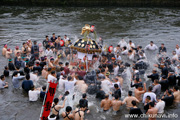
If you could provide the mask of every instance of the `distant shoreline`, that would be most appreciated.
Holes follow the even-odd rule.
[[[4,5],[21,6],[48,6],[65,7],[100,7],[180,7],[180,0],[1,0],[0,5]]]

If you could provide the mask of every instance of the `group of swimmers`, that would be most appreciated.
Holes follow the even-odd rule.
[[[102,39],[98,42],[102,49],[103,50],[101,54],[93,54],[92,60],[87,61],[92,64],[87,64],[86,61],[78,58],[78,52],[70,48],[72,44],[71,40],[65,35],[63,40],[60,35],[57,38],[54,32],[51,38],[47,36],[43,42],[38,44],[35,40],[33,44],[31,40],[23,43],[21,50],[18,45],[13,52],[6,43],[2,50],[2,55],[6,57],[9,62],[0,78],[0,88],[8,88],[8,84],[4,79],[9,76],[9,70],[13,71],[12,78],[13,87],[17,89],[21,87],[29,96],[29,101],[37,101],[39,97],[43,100],[47,91],[46,85],[41,88],[36,88],[36,84],[39,80],[40,76],[50,82],[59,82],[58,89],[60,91],[64,91],[65,95],[58,98],[55,98],[51,108],[51,113],[48,118],[50,120],[59,119],[59,110],[65,107],[66,97],[70,95],[75,97],[75,92],[81,93],[83,97],[79,102],[80,103],[79,108],[75,109],[71,115],[73,106],[66,106],[66,111],[61,113],[61,117],[65,120],[75,119],[76,120],[84,120],[84,113],[89,113],[87,97],[87,91],[93,86],[97,85],[96,98],[101,100],[100,107],[105,111],[109,111],[112,106],[113,111],[118,112],[121,106],[125,103],[130,114],[136,114],[140,115],[144,113],[149,115],[159,114],[163,114],[165,106],[170,106],[174,103],[180,103],[180,93],[179,89],[180,83],[180,48],[177,44],[171,59],[166,54],[167,50],[163,42],[159,48],[151,41],[143,50],[142,46],[137,46],[130,40],[128,43],[122,39],[114,49],[103,49],[103,44]],[[145,81],[141,77],[141,69],[144,69],[145,64],[139,64],[148,60],[145,53],[146,49],[153,52],[158,51],[159,62],[153,66],[155,67],[151,74],[146,77],[152,80],[150,86],[146,89],[147,86]],[[128,86],[135,87],[134,91],[129,90],[127,97],[126,96],[122,102],[122,93],[124,81],[122,74],[128,67],[132,68],[132,77],[129,81],[132,83]],[[95,80],[89,80],[88,74],[92,71],[90,70],[95,70]],[[133,64],[124,63],[121,56],[126,56]],[[141,102],[144,104],[144,112],[136,104]],[[64,99],[63,105],[58,104],[60,99]],[[148,118],[151,119],[156,119],[155,115]],[[23,80],[22,84],[20,86],[20,80]],[[94,66],[97,62],[99,66]]]

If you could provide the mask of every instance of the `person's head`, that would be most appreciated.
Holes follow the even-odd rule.
[[[55,37],[55,33],[53,33],[52,36]]]
[[[4,69],[7,70],[8,70],[8,66],[5,66]]]
[[[146,98],[146,100],[148,103],[151,99],[152,98],[148,95]]]
[[[67,81],[70,81],[72,80],[72,77],[70,76],[69,75],[67,79],[69,80]]]
[[[172,54],[175,55],[176,55],[176,51],[173,51]]]
[[[178,91],[179,87],[177,85],[173,87],[173,91]]]
[[[128,48],[125,46],[122,48],[125,50]]]
[[[158,84],[159,82],[158,78],[157,80],[156,78],[154,81],[154,84]]]
[[[68,106],[66,108],[66,112],[71,112],[72,111],[72,107]]]
[[[101,73],[104,73],[105,71],[105,69],[103,67],[101,70]]]
[[[161,47],[164,48],[164,43],[163,44],[162,42]]]
[[[67,35],[64,35],[65,40],[67,37]]]
[[[139,86],[138,84],[138,90],[141,91],[143,90],[143,87],[141,83]]]
[[[118,78],[113,78],[114,82],[118,82]]]
[[[34,41],[34,45],[38,44],[37,43],[37,41]]]
[[[7,44],[6,45],[5,43],[4,48],[7,48]]]
[[[43,86],[42,89],[44,92],[46,90],[46,86]]]
[[[21,68],[18,66],[16,66],[16,70],[19,70]]]
[[[131,102],[133,106],[136,106],[136,101],[135,100],[131,100],[133,101]]]
[[[132,91],[129,91],[128,94],[130,96],[132,96]]]
[[[30,79],[30,75],[28,73],[26,76],[27,81],[28,80]]]
[[[56,118],[56,116],[57,115],[54,114],[50,115],[49,119],[50,118]]]
[[[51,75],[55,76],[55,71],[51,71]]]
[[[153,91],[152,90],[152,86],[149,86],[148,89],[149,92]]]
[[[167,94],[168,96],[172,94],[172,91],[171,90],[167,90]]]
[[[154,102],[150,102],[149,105],[149,107],[150,109],[154,107]]]
[[[64,64],[61,62],[59,62],[59,66],[62,66]]]
[[[5,76],[3,75],[1,75],[0,78],[2,81],[5,80]]]
[[[47,35],[45,37],[47,41],[49,39]]]
[[[83,99],[84,97],[84,100],[87,96],[85,92],[82,96]]]
[[[48,68],[47,70],[49,73],[52,69],[53,68]]]
[[[157,73],[157,70],[155,69],[153,69],[152,73]]]
[[[114,88],[117,89],[119,88],[118,84],[114,84]]]
[[[116,95],[114,96],[117,101],[119,99],[119,95],[118,94],[114,94]]]
[[[179,45],[177,43],[176,48],[179,49]]]
[[[150,41],[150,45],[152,46],[153,45],[153,41]]]
[[[13,75],[14,76],[16,77],[18,74],[18,72],[14,72]]]
[[[109,97],[109,95],[107,93],[105,96],[105,99],[108,99]]]
[[[31,87],[32,92],[35,88],[35,86],[33,84]]]
[[[86,109],[86,105],[85,104],[81,104],[83,105],[80,105],[80,109],[83,111],[87,110]]]
[[[59,100],[58,98],[54,98],[54,101],[52,101],[56,104],[58,104]]]
[[[65,66],[69,66],[69,62],[67,62],[66,61]]]
[[[134,82],[137,83],[139,82],[139,77],[136,77]]]

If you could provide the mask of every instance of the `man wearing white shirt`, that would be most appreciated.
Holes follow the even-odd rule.
[[[177,55],[180,56],[180,48],[178,44],[177,43],[176,48],[175,50]]]
[[[154,51],[158,49],[158,48],[153,42],[152,40],[150,43],[151,44],[149,44],[145,47],[145,51],[146,50]]]
[[[69,75],[67,79],[69,80],[67,81],[65,81],[65,92],[68,91],[69,91],[70,94],[74,94],[74,90],[76,82],[76,79],[74,79],[70,76]]]
[[[120,45],[117,45],[114,49],[114,53],[116,54],[121,51],[120,49]]]
[[[173,51],[172,54],[173,54],[172,59],[173,62],[178,61],[179,61],[178,56],[176,53],[176,51]]]
[[[126,46],[124,46],[121,53],[123,55],[127,55],[128,54],[128,50]]]
[[[34,71],[33,73],[30,73],[30,80],[34,81],[32,82],[37,82],[39,78],[38,77],[38,71]]]
[[[165,103],[165,102],[160,99],[157,99],[158,103],[157,101],[155,108],[159,109],[158,110],[158,114],[163,114],[164,113]]]
[[[50,48],[49,46],[45,51],[45,55],[48,57],[53,56],[53,52]]]
[[[59,91],[61,91],[65,89],[65,82],[67,81],[67,77],[68,76],[64,75],[65,76],[61,75],[59,81]]]
[[[130,40],[127,46],[128,50],[132,49],[130,48],[135,48],[135,44],[131,42],[133,41]]]
[[[152,103],[153,101],[156,102],[156,94],[152,92],[152,86],[149,86],[148,91],[149,92],[144,93],[143,97],[143,101],[141,102],[145,103],[145,98],[148,96],[152,97],[151,98]]]
[[[52,81],[50,82],[56,82],[57,80],[55,71],[52,71],[51,74],[48,75],[48,82]]]
[[[114,63],[114,76],[117,76],[119,71],[119,67],[117,63]]]
[[[30,91],[29,89],[28,96],[29,94],[29,101],[37,101],[39,97],[40,93],[40,88],[36,89],[35,88],[33,85]]]
[[[123,39],[117,44],[120,45],[121,48],[126,47],[127,47],[127,42]]]

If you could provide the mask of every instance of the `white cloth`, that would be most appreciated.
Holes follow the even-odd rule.
[[[115,56],[116,60],[122,60],[121,57],[122,56],[118,56],[117,58],[117,55]]]
[[[50,74],[48,76],[48,82],[52,81],[50,82],[56,82],[57,80],[58,79]]]
[[[114,76],[117,76],[118,75],[119,67],[120,66],[116,66],[114,69]]]
[[[37,91],[33,90],[35,91],[29,90],[29,94],[28,92],[29,97],[29,101],[37,101],[39,97],[40,91]]]
[[[34,81],[32,82],[37,82],[39,78],[38,77],[36,74],[30,73],[30,80]]]
[[[0,89],[3,88],[4,88],[5,84],[5,82],[0,79]]]
[[[135,44],[133,42],[130,46],[129,42],[127,46],[128,50],[132,49],[131,48],[131,47],[135,48]]]
[[[120,45],[121,49],[122,48],[126,46],[127,48],[127,42],[124,40],[122,40],[117,44]]]
[[[157,103],[155,107],[156,108],[158,109],[158,113],[160,114],[164,113],[165,102],[163,101],[161,101]]]
[[[152,92],[147,92],[145,93],[144,93],[143,97],[143,101],[141,102],[145,103],[145,100],[147,96],[150,96],[151,97],[151,101],[156,101],[154,102],[158,101],[156,99],[156,94]]]
[[[176,54],[172,56],[172,60],[178,60],[178,55]]]
[[[80,52],[78,52],[78,59],[81,59],[83,61],[84,56],[87,55],[88,60],[92,60],[92,58],[93,54],[88,54]]]
[[[74,92],[75,85],[76,81],[65,81],[64,85],[65,83],[65,92],[68,91],[69,91],[70,94],[73,94]]]
[[[128,50],[127,49],[121,52],[122,55],[127,55],[128,54]]]
[[[62,78],[63,76],[61,74],[59,81],[59,89],[57,90],[61,91],[65,89],[64,86],[65,86],[65,82],[68,80],[63,80]]]
[[[45,54],[47,57],[53,56],[53,52],[50,48],[49,52],[48,49],[46,49]]]
[[[158,49],[158,47],[154,44],[151,46],[149,43],[145,48],[145,50],[149,50],[154,51]]]
[[[176,48],[175,50],[177,55],[180,56],[180,48],[178,49]]]
[[[127,57],[131,60],[134,60],[134,54],[132,52],[132,54]]]

